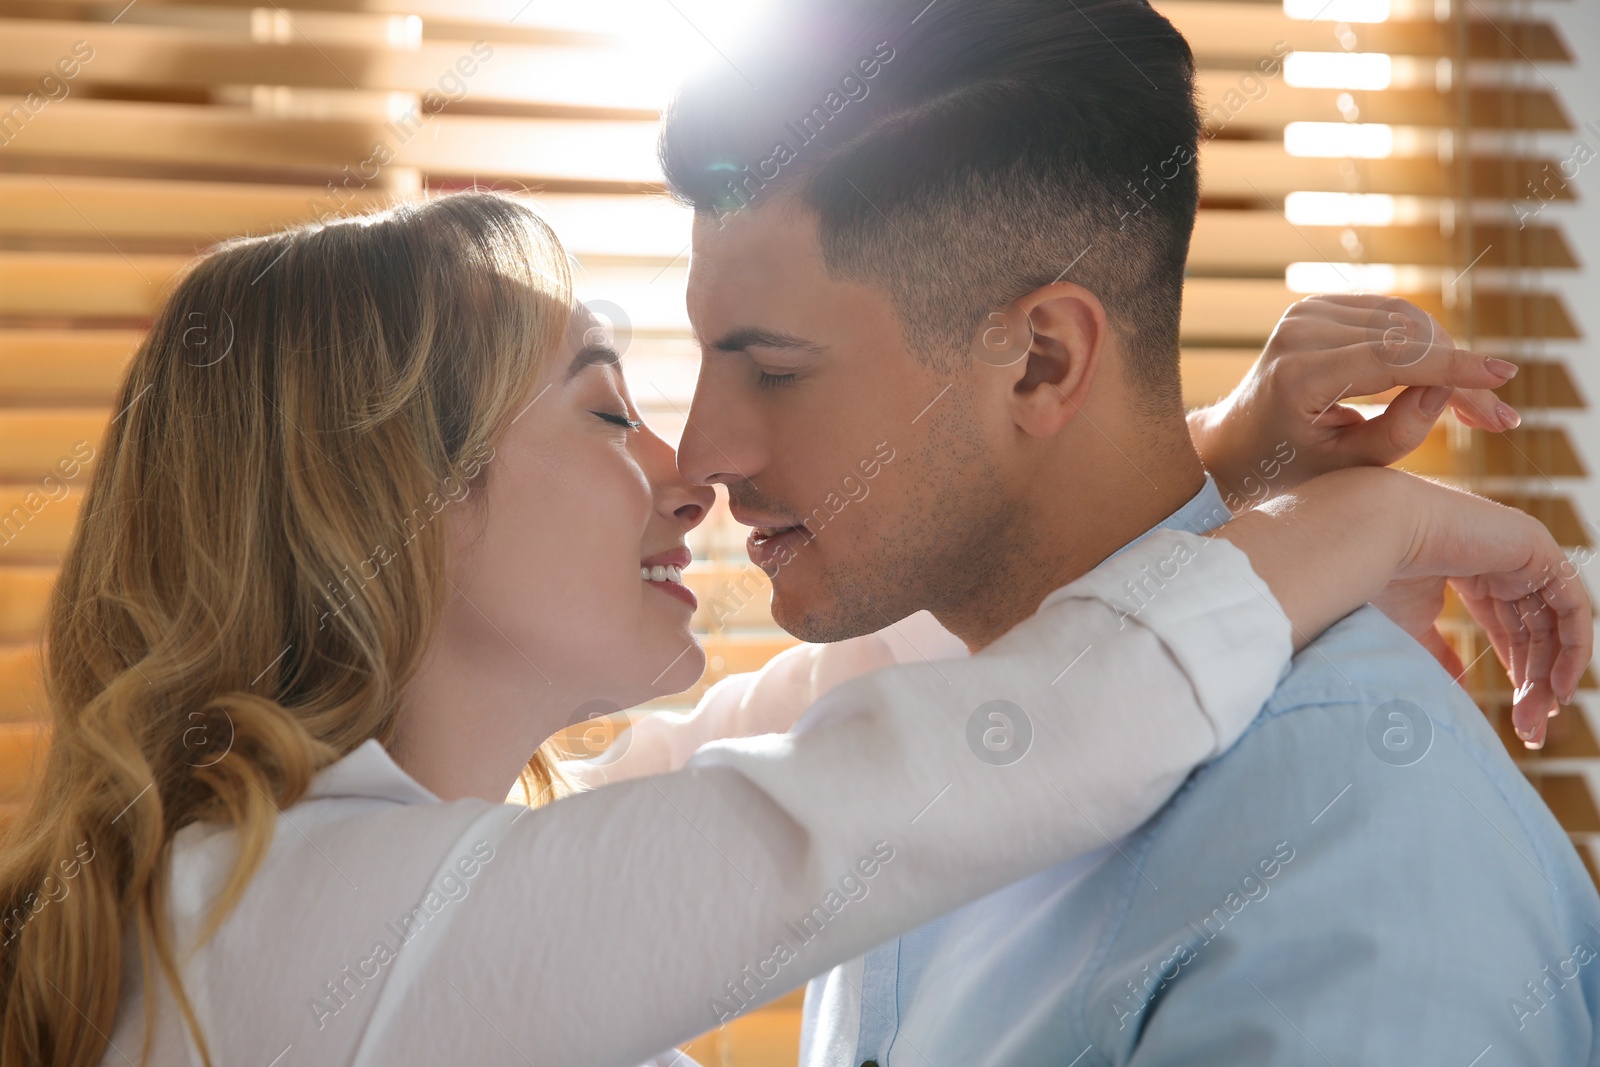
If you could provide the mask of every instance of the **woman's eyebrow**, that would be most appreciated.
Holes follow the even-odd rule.
[[[585,368],[591,366],[620,365],[620,355],[615,349],[605,345],[588,345],[578,351],[567,370],[566,378],[570,379]]]

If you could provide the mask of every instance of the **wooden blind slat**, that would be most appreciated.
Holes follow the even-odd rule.
[[[245,234],[265,233],[339,214],[356,214],[392,204],[396,194],[362,191],[341,199],[345,211],[334,211],[325,186],[281,185],[0,174],[0,234],[118,238],[183,238],[202,244]],[[542,193],[528,198],[571,252],[617,259],[658,260],[663,264],[686,255],[692,215],[665,196]]]
[[[1188,40],[1200,63],[1271,56],[1280,40],[1296,51],[1361,51],[1425,57],[1454,57],[1458,50],[1453,22],[1393,19],[1380,23],[1348,23],[1343,28],[1352,35],[1348,42],[1335,35],[1340,26],[1334,22],[1300,20],[1287,17],[1279,4],[1201,0],[1155,0],[1153,6],[1170,20]],[[1528,60],[1566,62],[1572,55],[1549,22],[1508,17],[1495,19],[1492,24],[1476,16],[1469,20],[1468,49],[1472,57],[1497,58],[1506,51],[1508,39]]]
[[[218,166],[353,168],[353,189],[369,188],[360,178],[393,167],[414,167],[434,173],[652,187],[661,181],[655,157],[655,124],[648,121],[589,122],[572,119],[536,119],[438,114],[408,126],[367,120],[296,120],[255,115],[243,108],[68,99],[31,118],[4,149],[13,157]],[[1373,191],[1424,196],[1453,196],[1459,192],[1456,171],[1429,157],[1353,160],[1288,156],[1280,143],[1219,140],[1208,142],[1200,156],[1206,196],[1280,198],[1294,190]],[[1517,195],[1560,165],[1556,159],[1488,157],[1473,161],[1475,195],[1499,198]],[[0,97],[0,121],[23,105],[20,97]],[[368,165],[380,141],[394,158],[386,165]],[[1549,189],[1556,199],[1573,199],[1570,183]],[[1139,207],[1131,192],[1127,212]],[[329,197],[329,208],[337,209],[340,199]]]
[[[39,651],[37,645],[31,643],[22,645],[0,646],[0,722],[13,723],[39,719],[45,707],[39,669]]]
[[[424,41],[416,50],[298,39],[283,43],[254,43],[246,36],[189,28],[119,24],[86,28],[82,23],[0,18],[0,74],[34,79],[89,34],[94,50],[93,61],[83,64],[74,80],[79,85],[172,86],[263,85],[342,90],[430,92],[473,100],[595,110],[622,110],[652,113],[660,105],[659,94],[633,79],[594,77],[615,59],[615,50],[601,47],[549,46],[497,43],[474,49],[474,41]]]
[[[13,643],[28,640],[39,633],[43,624],[47,602],[56,574],[56,568],[49,566],[11,566],[0,569],[0,642]]]
[[[1444,235],[1437,224],[1350,227],[1295,225],[1274,208],[1255,210],[1201,210],[1192,236],[1188,266],[1192,273],[1282,270],[1292,261],[1358,262],[1443,266],[1455,264],[1460,256],[1459,239]],[[1560,228],[1532,223],[1519,231],[1516,226],[1497,223],[1477,223],[1473,238],[1486,250],[1478,267],[1539,267],[1549,269],[1572,269],[1579,266]],[[1354,253],[1345,235],[1355,236]]]
[[[355,188],[361,188],[391,167],[415,167],[437,173],[524,176],[539,179],[639,185],[659,184],[660,174],[655,159],[655,122],[642,120],[599,122],[560,118],[540,119],[414,113],[412,120],[296,119],[255,115],[246,108],[68,98],[30,117],[23,97],[0,97],[0,125],[12,114],[27,118],[4,149],[12,157],[221,166],[351,168]]]
[[[38,401],[64,395],[102,397],[108,402],[142,333],[135,330],[0,330],[0,402]]]
[[[32,722],[0,723],[0,801],[15,802],[26,797],[41,774],[48,738],[47,728],[43,724]]]
[[[1279,142],[1212,141],[1203,149],[1201,158],[1202,196],[1250,199],[1281,199],[1291,191],[1371,192],[1428,197],[1455,197],[1463,194],[1458,171],[1431,158],[1347,159],[1290,156]],[[1526,195],[1529,183],[1542,181],[1560,165],[1555,157],[1475,157],[1471,167],[1473,194],[1478,197],[1500,199]],[[1564,201],[1576,198],[1569,185],[1551,183],[1547,197]]]
[[[466,27],[479,26],[486,32],[517,27],[616,38],[620,28],[638,20],[639,12],[618,3],[590,0],[582,5],[556,0],[539,0],[526,6],[493,0],[296,0],[295,10],[410,15]],[[1198,56],[1226,58],[1268,56],[1277,40],[1304,50],[1342,50],[1333,21],[1306,21],[1287,18],[1278,4],[1203,0],[1157,0],[1154,6],[1179,27]],[[1507,16],[1489,21],[1475,15],[1469,21],[1469,52],[1473,57],[1498,58],[1512,45],[1530,61],[1567,62],[1572,55],[1548,21]],[[1353,50],[1386,52],[1394,55],[1453,56],[1457,47],[1452,23],[1394,18],[1383,23],[1348,25],[1355,37]],[[178,6],[247,9],[259,6],[256,0],[142,0],[145,7]],[[31,10],[59,9],[67,16],[81,10],[80,0],[33,0]]]
[[[52,486],[64,485],[66,476],[86,486],[93,460],[85,462],[82,457],[96,455],[111,413],[109,409],[91,408],[31,408],[24,410],[0,410],[0,479],[14,478],[31,481],[48,475],[54,479]]]
[[[58,500],[47,496],[37,487],[0,484],[0,565],[48,563],[57,560],[68,543],[83,497],[83,489],[70,487]]]

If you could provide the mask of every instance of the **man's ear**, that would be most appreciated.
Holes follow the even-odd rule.
[[[1070,423],[1087,400],[1109,340],[1109,325],[1104,307],[1092,292],[1072,282],[1055,282],[1028,293],[993,315],[985,340],[984,360],[1012,377],[1010,404],[1015,424],[1031,435],[1050,437]],[[1003,339],[1006,343],[998,348],[989,342]]]

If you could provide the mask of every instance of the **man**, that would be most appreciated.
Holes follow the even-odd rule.
[[[1027,617],[1047,594],[1161,525],[1202,531],[1227,519],[1227,505],[1194,451],[1178,388],[1178,327],[1185,259],[1198,201],[1199,122],[1188,45],[1142,0],[945,0],[867,5],[817,0],[791,4],[766,39],[685,91],[665,119],[661,152],[671,187],[697,210],[688,302],[704,360],[679,459],[690,478],[727,486],[734,516],[752,527],[750,553],[772,575],[774,619],[807,642],[882,640],[891,659],[957,654],[948,634],[975,651]],[[801,1053],[808,1067],[874,1064],[1593,1063],[1599,990],[1600,902],[1573,848],[1448,671],[1374,607],[1353,614],[1301,653],[1253,728],[1134,835],[963,908],[811,983]],[[1239,469],[1276,488],[1364,450],[1377,459],[1444,404],[1413,389],[1376,423],[1354,428],[1337,408],[1329,418],[1370,438],[1347,450],[1244,448]],[[973,752],[999,766],[1024,756],[1025,712],[992,720]],[[1407,363],[1377,347],[1356,354],[1355,396],[1409,381]],[[1388,310],[1368,298],[1325,300],[1318,314],[1357,337]],[[820,656],[803,648],[783,666],[790,689],[813,683]],[[1173,576],[1153,573],[1128,595],[1135,615]],[[1272,387],[1257,378],[1231,401],[1235,413]],[[1479,424],[1506,425],[1479,404]]]

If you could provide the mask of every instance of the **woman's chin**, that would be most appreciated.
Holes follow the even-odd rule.
[[[660,658],[667,661],[665,666],[649,681],[650,699],[681,693],[693,687],[705,672],[707,658],[698,636],[686,631],[681,634],[674,650]]]

